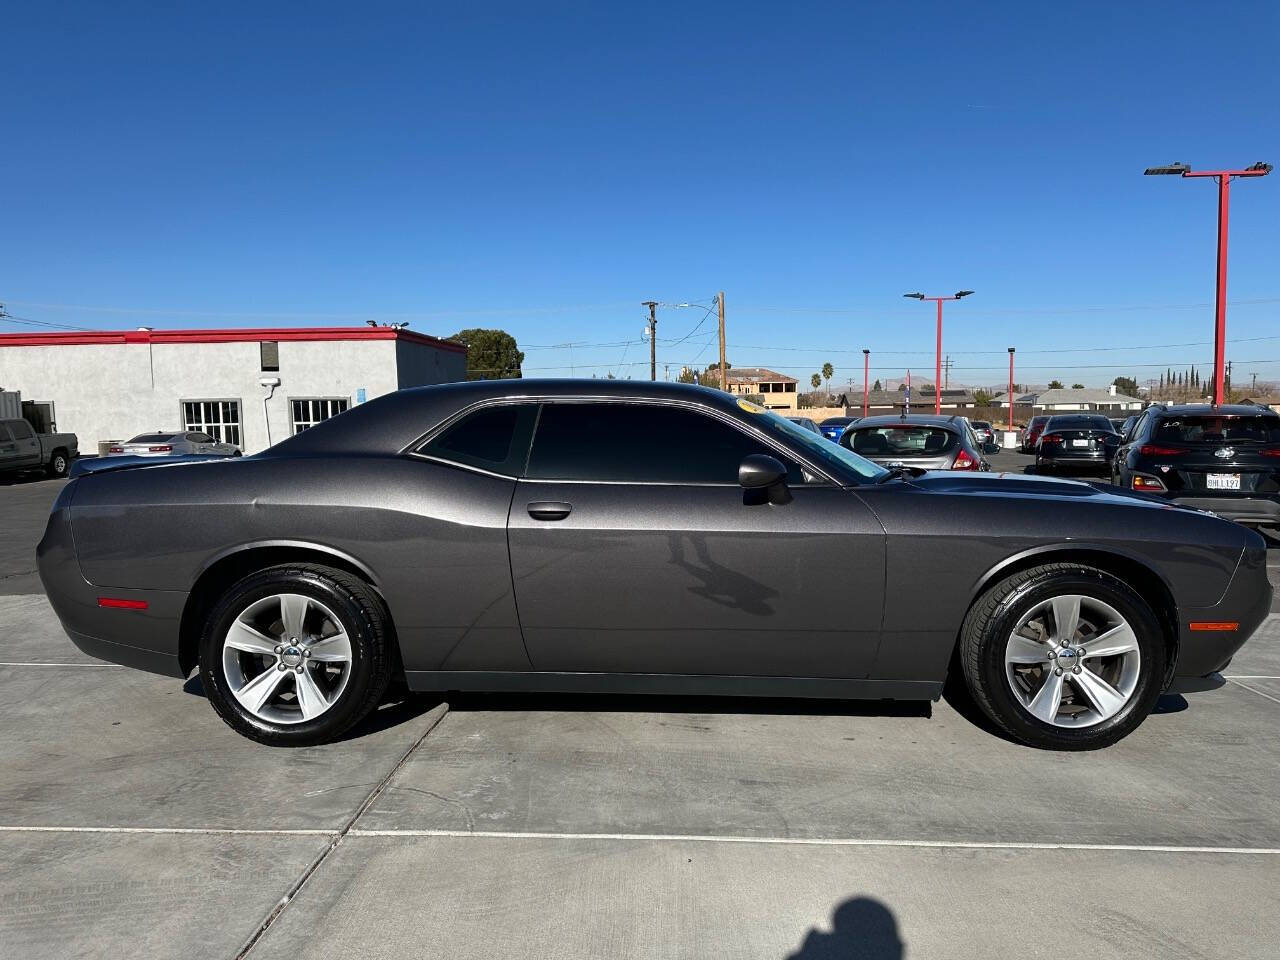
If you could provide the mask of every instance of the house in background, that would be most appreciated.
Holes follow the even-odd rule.
[[[727,385],[729,393],[745,396],[759,396],[762,402],[768,409],[785,410],[799,410],[797,380],[764,368],[730,368],[727,372]]]
[[[1075,388],[1051,389],[1014,395],[1014,407],[1027,406],[1044,413],[1089,412],[1138,412],[1145,408],[1147,401],[1119,393],[1114,384],[1104,388]],[[999,393],[991,400],[991,407],[1004,407],[1007,403],[1008,393]]]

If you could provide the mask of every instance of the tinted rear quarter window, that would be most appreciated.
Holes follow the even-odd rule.
[[[537,411],[536,404],[499,404],[485,407],[468,414],[419,448],[419,453],[448,461],[514,476],[520,474],[527,449],[528,439]]]
[[[747,454],[764,453],[778,458],[789,466],[789,483],[804,483],[799,466],[763,442],[708,414],[686,408],[638,403],[564,403],[546,403],[539,418],[526,475],[534,479],[687,484],[737,484],[738,467]]]

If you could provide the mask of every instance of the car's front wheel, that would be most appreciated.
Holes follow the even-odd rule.
[[[252,574],[233,585],[217,602],[206,621],[199,652],[200,677],[210,702],[225,722],[242,735],[272,746],[306,746],[329,741],[341,735],[376,707],[388,687],[391,672],[390,621],[381,599],[365,582],[345,572],[319,565],[294,564],[271,567]]]
[[[1102,570],[1078,564],[1049,563],[1014,574],[991,587],[972,607],[962,627],[961,654],[965,678],[976,703],[999,728],[1016,740],[1035,747],[1064,750],[1094,749],[1115,743],[1136,729],[1151,711],[1160,693],[1166,655],[1160,625],[1149,604],[1122,580]]]

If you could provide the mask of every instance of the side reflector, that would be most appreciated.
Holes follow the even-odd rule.
[[[1193,621],[1188,623],[1190,631],[1205,631],[1226,632],[1237,631],[1239,627],[1239,623],[1230,621]]]
[[[143,610],[147,609],[149,605],[147,601],[143,600],[107,597],[98,597],[98,607]]]

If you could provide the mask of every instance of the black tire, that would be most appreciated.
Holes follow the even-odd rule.
[[[58,449],[52,452],[47,469],[47,473],[50,478],[61,478],[66,476],[69,471],[70,463],[70,458],[65,450]]]
[[[1074,563],[1049,563],[1014,574],[992,586],[974,603],[966,617],[961,631],[960,652],[966,683],[975,703],[1000,730],[1016,741],[1036,748],[1060,750],[1090,750],[1109,746],[1133,732],[1150,713],[1160,695],[1166,665],[1166,649],[1160,624],[1150,605],[1121,579],[1096,568]],[[1128,621],[1137,639],[1141,663],[1137,683],[1128,701],[1115,715],[1092,726],[1074,729],[1052,725],[1032,716],[1015,696],[1005,669],[1004,652],[1010,634],[1027,611],[1051,597],[1065,594],[1078,594],[1101,600],[1115,609]]]
[[[199,647],[199,672],[204,689],[217,714],[231,727],[243,736],[271,746],[307,746],[328,742],[342,735],[377,706],[389,686],[394,655],[390,617],[380,597],[364,581],[343,571],[315,564],[288,564],[267,568],[249,575],[232,585],[217,601],[206,620]],[[223,669],[222,642],[234,620],[253,602],[280,593],[300,594],[322,602],[337,617],[351,644],[350,674],[341,693],[318,718],[294,723],[278,723],[255,716],[237,701]]]

